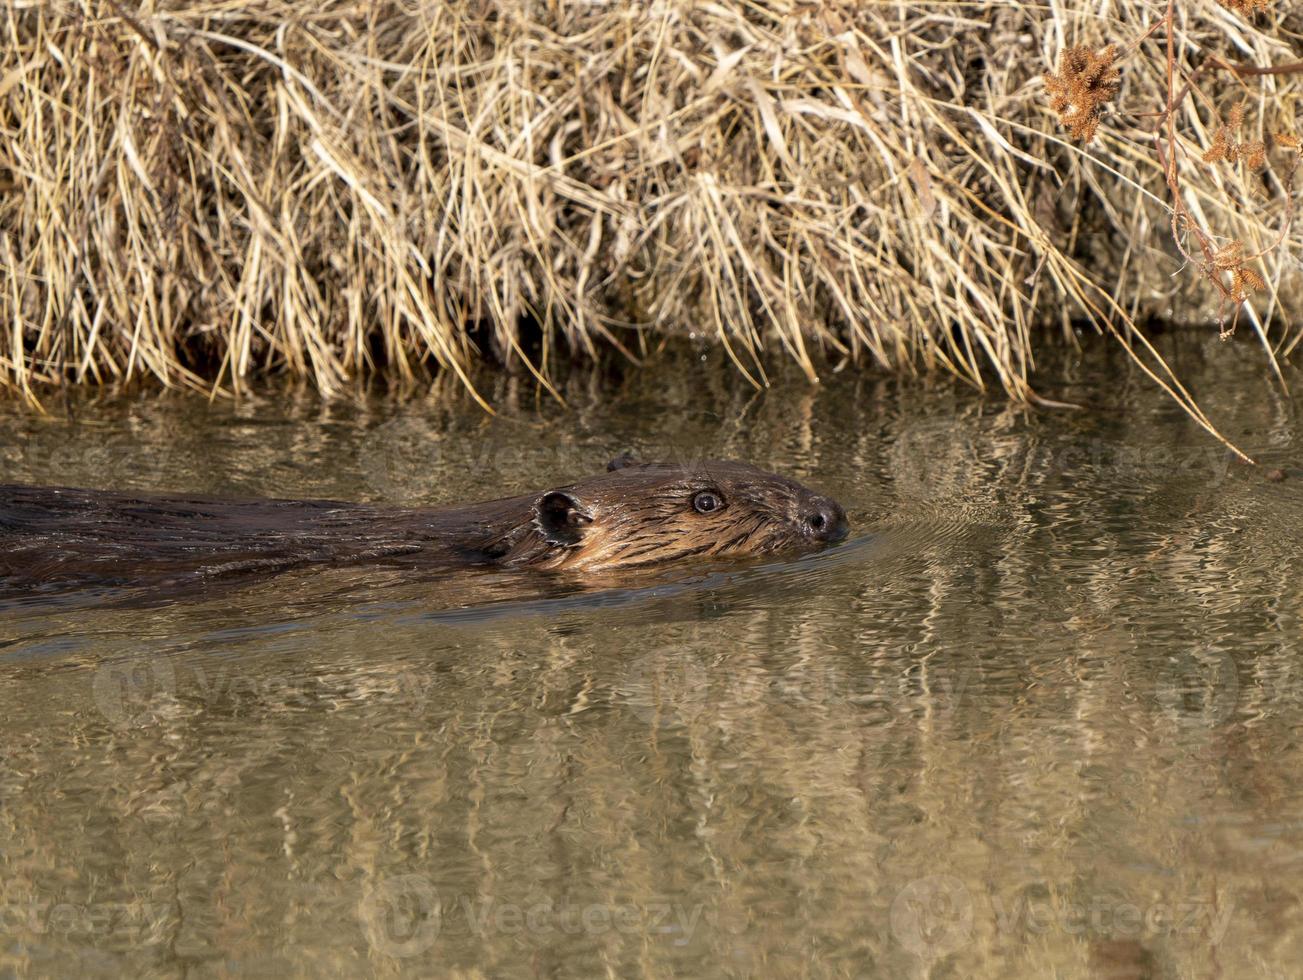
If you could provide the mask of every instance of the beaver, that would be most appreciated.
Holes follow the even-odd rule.
[[[811,550],[846,537],[847,515],[839,503],[796,482],[741,462],[714,460],[685,465],[639,461],[624,455],[612,461],[604,473],[554,489],[464,506],[416,509],[325,500],[231,499],[114,493],[93,490],[12,485],[0,487],[0,594],[18,595],[57,586],[173,586],[273,574],[310,565],[381,564],[450,571],[474,567],[522,568],[582,573],[606,572],[691,559],[724,559]]]

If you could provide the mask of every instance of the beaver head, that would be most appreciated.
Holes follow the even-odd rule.
[[[483,547],[488,554],[506,564],[582,570],[608,570],[701,557],[735,558],[813,549],[845,538],[849,527],[844,509],[835,501],[789,479],[741,462],[710,460],[688,464],[644,463],[623,456],[610,463],[606,473],[530,497],[523,520],[493,536]]]

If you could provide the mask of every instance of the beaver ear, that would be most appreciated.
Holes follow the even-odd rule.
[[[615,471],[632,466],[641,465],[641,461],[630,452],[625,451],[608,462],[606,469],[609,472]]]
[[[565,491],[556,490],[545,493],[535,504],[536,522],[545,539],[551,544],[559,546],[577,545],[581,537],[583,528],[592,522],[592,517],[581,506],[577,498]]]

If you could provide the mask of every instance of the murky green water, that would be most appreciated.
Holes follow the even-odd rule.
[[[1107,400],[1089,412],[1027,413],[950,388],[835,375],[818,391],[793,378],[757,395],[713,361],[568,385],[568,409],[537,399],[526,381],[498,383],[496,420],[456,396],[327,405],[285,394],[231,406],[171,395],[52,404],[50,419],[0,407],[0,472],[7,481],[432,503],[497,496],[595,472],[617,451],[736,456],[795,476],[843,500],[856,526],[852,542],[812,558],[634,588],[489,600],[355,570],[297,576],[206,599],[141,607],[15,605],[0,614],[0,972],[24,975],[819,976],[1286,976],[1303,960],[1303,664],[1300,660],[1302,476],[1274,482],[1235,464],[1123,362],[1097,357],[1046,371],[1041,387],[1054,398]],[[1204,405],[1242,445],[1278,466],[1303,465],[1297,402],[1265,384],[1258,350],[1213,342],[1174,351]]]

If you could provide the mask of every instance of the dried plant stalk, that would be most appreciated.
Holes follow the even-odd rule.
[[[218,3],[0,0],[0,386],[25,392],[47,382],[103,383],[144,376],[172,385],[228,390],[266,372],[309,376],[328,394],[374,369],[414,378],[436,365],[468,379],[477,348],[527,362],[544,384],[556,358],[615,346],[637,357],[657,331],[714,337],[752,380],[764,383],[765,349],[783,350],[814,377],[821,352],[901,370],[939,369],[1031,399],[1036,337],[1086,319],[1127,345],[1183,404],[1193,404],[1134,327],[1137,312],[1210,320],[1210,283],[1172,274],[1182,259],[1165,239],[1166,172],[1154,153],[1154,115],[1166,105],[1167,69],[1152,38],[1138,52],[1116,48],[1152,29],[1153,4],[1132,0],[1099,4],[774,2],[468,0],[423,4],[234,0]],[[1240,168],[1200,167],[1179,188],[1187,212],[1255,256],[1281,233],[1280,207]],[[1288,55],[1279,6],[1231,23],[1208,1],[1178,23],[1177,79],[1203,51],[1234,52],[1240,61],[1271,66]],[[1254,327],[1273,351],[1295,342],[1274,324],[1275,297],[1298,292],[1299,237],[1293,231],[1231,290],[1267,298]],[[1295,76],[1257,78],[1256,119],[1286,132]],[[1177,108],[1182,153],[1197,157],[1215,141],[1192,98]],[[1040,77],[1067,37],[1094,55],[1060,64],[1056,83]],[[1064,139],[1045,99],[1048,85],[1080,140],[1093,137],[1090,153]],[[1225,72],[1207,79],[1210,99],[1230,103],[1244,85]],[[524,323],[542,326],[541,348],[522,343]]]

